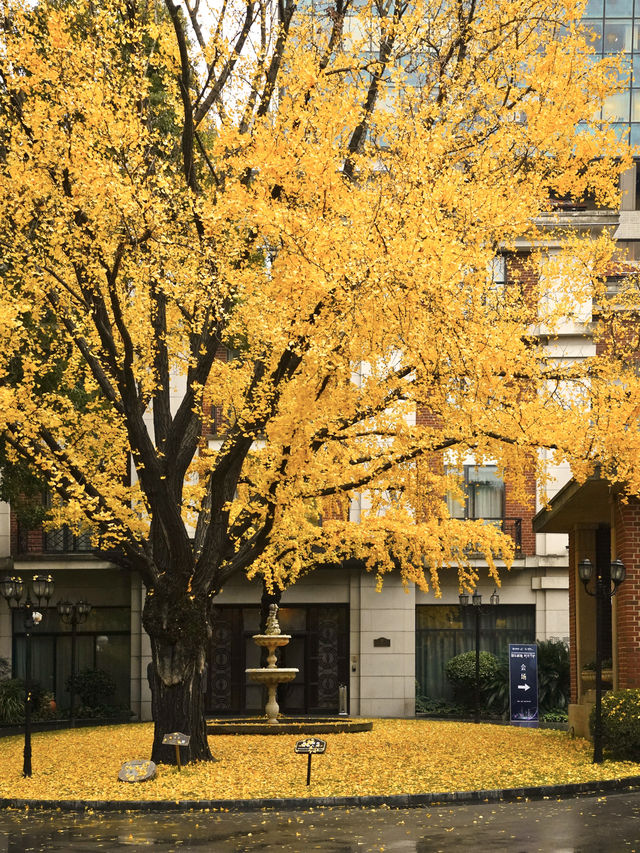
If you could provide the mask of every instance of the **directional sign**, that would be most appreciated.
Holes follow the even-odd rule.
[[[538,726],[537,648],[537,644],[509,644],[510,699],[510,720],[512,724],[522,726]]]

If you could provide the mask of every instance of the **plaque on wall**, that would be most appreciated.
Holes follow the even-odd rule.
[[[391,647],[391,639],[383,637],[373,639],[373,647]]]

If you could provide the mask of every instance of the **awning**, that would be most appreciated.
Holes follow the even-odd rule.
[[[609,524],[611,519],[610,498],[611,485],[609,481],[593,476],[581,484],[574,479],[570,480],[550,501],[548,507],[539,511],[532,520],[534,533],[569,533],[577,524]]]

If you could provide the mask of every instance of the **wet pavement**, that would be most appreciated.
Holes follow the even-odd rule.
[[[571,799],[447,806],[408,810],[335,808],[295,812],[222,813],[218,812],[101,814],[11,810],[0,812],[0,853],[31,853],[103,851],[168,853],[195,850],[222,853],[257,853],[261,851],[348,853],[437,853],[441,851],[506,851],[520,853],[640,853],[640,793],[622,793]]]

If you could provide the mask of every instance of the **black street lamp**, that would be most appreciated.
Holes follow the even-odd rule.
[[[480,719],[480,619],[482,604],[482,596],[476,590],[471,597],[471,601],[475,618],[475,675],[474,698],[474,723],[479,723]],[[468,606],[470,597],[468,593],[459,593],[459,602],[462,607]],[[499,604],[499,596],[495,589],[490,598],[490,604],[493,606]]]
[[[31,679],[31,636],[33,629],[39,625],[42,620],[43,615],[38,608],[45,608],[53,594],[54,585],[51,575],[34,575],[31,584],[31,593],[27,591],[26,598],[23,604],[22,597],[26,587],[20,576],[4,577],[0,583],[0,593],[5,599],[11,611],[15,610],[22,613],[25,632],[25,700],[24,704],[25,718],[25,734],[23,758],[23,776],[28,777],[32,776],[31,755],[31,710],[33,701]],[[32,603],[31,594],[36,598],[37,604]]]
[[[610,565],[610,576],[608,580],[603,577],[600,569],[596,565],[595,586],[593,592],[587,588],[594,574],[591,562],[587,557],[579,562],[578,567],[579,576],[587,594],[595,598],[596,612],[596,634],[595,638],[596,652],[596,688],[593,763],[602,763],[603,759],[602,736],[602,715],[601,711],[602,691],[602,629],[604,601],[613,597],[626,576],[626,568],[620,559],[613,560]]]
[[[91,604],[83,600],[73,603],[66,601],[60,601],[57,606],[57,611],[62,622],[71,626],[71,664],[70,709],[70,722],[72,727],[75,726],[75,697],[74,680],[76,668],[76,642],[77,628],[78,624],[82,624],[88,617],[92,608]]]

